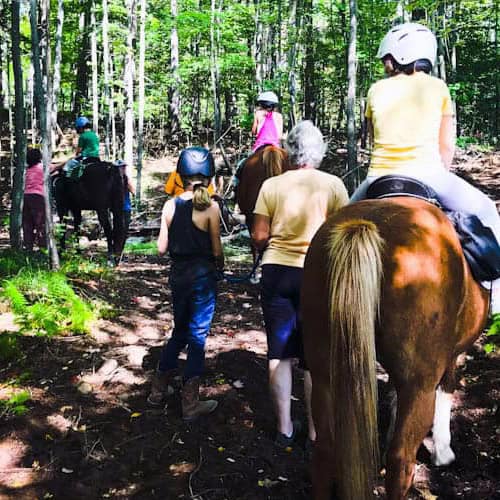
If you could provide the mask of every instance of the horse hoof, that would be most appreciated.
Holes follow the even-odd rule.
[[[435,466],[445,466],[451,464],[456,458],[454,453],[450,446],[440,449],[436,449],[431,458],[432,462]]]

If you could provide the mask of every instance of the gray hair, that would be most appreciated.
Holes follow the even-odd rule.
[[[286,140],[285,147],[288,153],[291,166],[302,166],[307,165],[311,167],[318,168],[326,152],[327,146],[323,139],[321,131],[309,120],[305,120],[298,123],[290,132]]]

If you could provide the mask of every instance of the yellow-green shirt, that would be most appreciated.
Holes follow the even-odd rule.
[[[414,169],[441,167],[442,163],[439,151],[439,133],[442,117],[454,115],[449,91],[444,81],[422,72],[416,72],[411,75],[401,74],[376,82],[369,90],[367,100],[366,116],[373,123],[374,143],[368,175],[379,176],[394,173],[410,175]]]
[[[328,216],[348,203],[348,193],[343,183],[338,177],[313,169],[306,168],[288,171],[278,176],[267,179],[261,187],[254,211],[254,213],[270,217],[270,240],[263,257],[262,264],[277,264],[295,267],[303,267],[305,256],[310,245],[312,238]]]

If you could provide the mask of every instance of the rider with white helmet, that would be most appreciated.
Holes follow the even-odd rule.
[[[363,199],[370,184],[377,178],[384,175],[399,174],[415,178],[429,185],[437,194],[442,205],[447,209],[477,216],[485,226],[490,227],[498,241],[500,241],[500,219],[494,203],[480,191],[449,171],[453,158],[455,146],[455,135],[454,112],[449,91],[444,81],[430,75],[437,53],[437,43],[434,35],[427,27],[416,23],[406,23],[394,27],[386,34],[380,45],[377,56],[382,62],[389,77],[373,84],[368,92],[366,114],[373,139],[373,147],[369,171],[366,179],[353,194],[351,201]],[[492,313],[500,313],[500,279],[493,282]]]
[[[266,91],[259,94],[257,98],[257,108],[254,114],[254,121],[252,127],[252,133],[256,136],[256,140],[252,149],[253,152],[265,145],[271,144],[279,147],[283,132],[283,119],[281,113],[275,110],[279,102],[277,95],[271,91]]]

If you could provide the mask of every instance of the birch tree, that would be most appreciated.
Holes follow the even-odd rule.
[[[112,105],[111,99],[109,71],[110,58],[109,55],[109,44],[108,31],[109,27],[108,12],[108,4],[107,0],[102,0],[102,34],[103,56],[102,64],[103,70],[104,98],[104,104],[105,112],[103,113],[105,122],[105,138],[104,142],[105,146],[105,156],[108,160],[110,156],[111,115]]]
[[[348,53],[348,87],[346,112],[347,116],[347,146],[348,152],[347,165],[347,169],[351,174],[347,180],[348,187],[352,190],[356,187],[359,179],[359,175],[356,170],[357,164],[357,135],[355,119],[356,93],[356,48],[357,26],[357,4],[356,0],[349,0],[350,27]]]
[[[216,42],[216,33],[218,22],[217,9],[216,0],[211,0],[211,11],[210,34],[210,70],[213,96],[214,118],[214,144],[216,143],[221,131],[221,116],[220,105],[219,82],[218,62]]]
[[[15,92],[15,109],[14,113],[15,131],[15,146],[13,159],[14,169],[11,197],[11,206],[9,230],[11,248],[20,249],[22,240],[21,237],[22,213],[26,158],[26,142],[24,97],[23,84],[23,76],[21,60],[20,43],[20,6],[21,0],[12,0],[11,5],[11,44],[13,68]]]
[[[59,134],[58,121],[58,100],[60,88],[61,74],[62,44],[62,38],[64,19],[64,5],[63,0],[58,0],[57,5],[57,19],[56,23],[54,59],[53,73],[52,100],[51,118],[53,138],[53,147],[55,143],[54,139],[56,134]]]
[[[99,119],[99,107],[98,84],[97,49],[97,37],[96,32],[97,30],[95,12],[95,2],[92,0],[90,9],[91,9],[90,17],[91,33],[91,57],[92,79],[92,123],[94,132],[98,135]]]
[[[147,0],[140,0],[140,7],[139,52],[138,86],[138,122],[137,145],[137,168],[136,191],[136,202],[139,207],[141,200],[141,180],[142,170],[143,150],[144,118],[145,84],[144,80],[145,76],[145,51],[146,47],[145,34]]]
[[[39,0],[42,11],[42,19],[47,23],[43,26],[44,38],[43,43],[45,48],[44,53],[42,58],[40,51],[40,41],[37,22],[38,17],[37,6],[37,0],[30,0],[30,21],[31,29],[32,61],[34,72],[34,90],[36,106],[42,139],[42,156],[44,171],[45,203],[45,219],[47,239],[47,246],[49,253],[52,269],[59,269],[59,258],[54,236],[53,229],[50,195],[50,187],[49,168],[51,160],[50,145],[50,113],[47,113],[47,109],[51,109],[50,102],[50,93],[44,89],[44,76],[47,82],[50,68],[49,60],[50,48],[48,37],[48,22],[49,4],[50,0]],[[42,75],[41,65],[41,61],[45,63],[44,66],[46,74]]]
[[[179,132],[180,126],[180,95],[179,88],[180,84],[179,69],[179,45],[177,29],[177,0],[171,0],[170,4],[171,8],[171,24],[172,22],[170,41],[170,66],[172,77],[172,84],[170,88],[170,104],[169,108],[170,120],[170,131],[173,137]]]
[[[136,0],[127,0],[128,16],[127,51],[126,53],[124,73],[125,103],[125,133],[124,156],[126,164],[130,166],[134,164],[133,160],[134,138],[134,81],[135,71],[134,48],[134,43],[136,35]]]

